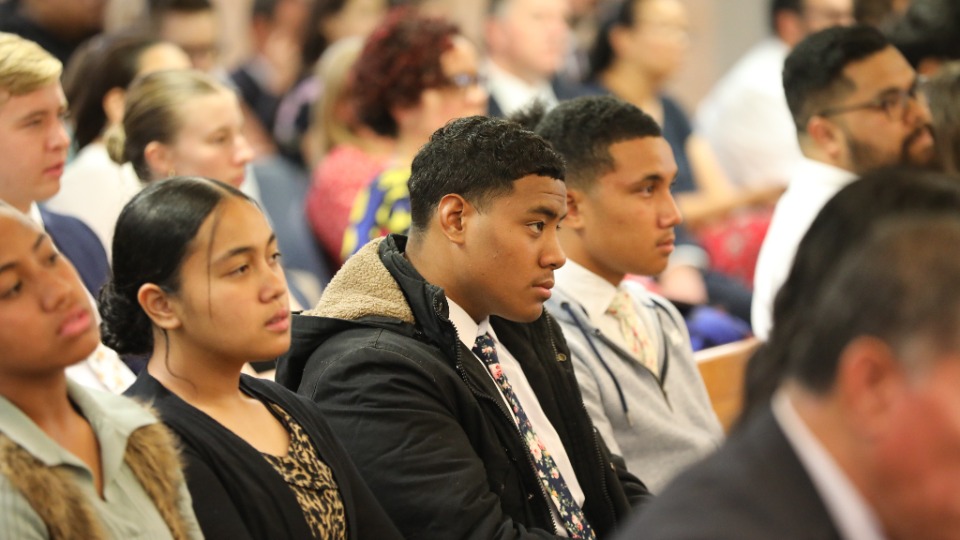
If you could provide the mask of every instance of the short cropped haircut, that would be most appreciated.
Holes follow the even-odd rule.
[[[653,118],[634,105],[613,96],[588,96],[562,102],[548,113],[533,127],[533,131],[545,139],[559,153],[563,156],[566,163],[566,182],[569,187],[586,191],[590,190],[601,176],[613,170],[614,164],[609,148],[616,143],[646,137],[662,137],[661,129]]]
[[[396,8],[370,35],[354,67],[354,85],[355,105],[359,119],[379,134],[387,136],[397,136],[398,126],[390,111],[395,108],[413,107],[418,104],[423,90],[444,85],[446,81],[440,61],[442,54],[453,47],[453,37],[460,32],[455,25],[440,19],[422,18],[406,8]]]
[[[856,248],[839,263],[835,273],[827,279],[821,294],[814,299],[816,316],[798,335],[795,354],[788,365],[788,377],[814,393],[825,394],[833,388],[841,355],[848,344],[862,336],[876,337],[887,343],[908,370],[919,366],[910,365],[910,353],[917,346],[926,353],[936,355],[960,351],[960,279],[960,251],[955,249],[960,241],[960,220],[954,216],[921,217],[881,222],[864,243]]]
[[[473,116],[454,120],[435,132],[414,158],[408,183],[410,195],[412,219],[411,232],[415,234],[426,229],[441,199],[448,194],[458,194],[482,211],[484,205],[493,199],[511,192],[515,181],[530,175],[534,175],[563,180],[565,171],[563,158],[542,138],[512,121],[481,116]]]
[[[5,103],[10,97],[24,95],[45,87],[58,81],[63,67],[60,61],[37,44],[14,34],[0,32],[0,104]]]
[[[783,70],[783,85],[788,105],[798,132],[804,132],[810,119],[845,94],[855,90],[855,83],[844,76],[843,71],[850,64],[868,58],[891,45],[879,30],[868,26],[856,25],[848,27],[832,27],[810,35],[798,44],[787,57]]]
[[[908,10],[894,25],[888,34],[892,44],[898,48],[910,64],[916,69],[924,59],[948,60],[960,58],[960,5],[954,0],[912,0]]]

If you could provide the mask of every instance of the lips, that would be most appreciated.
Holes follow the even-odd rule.
[[[92,324],[92,318],[89,310],[78,307],[71,311],[59,326],[58,331],[58,336],[69,338],[75,337],[84,333],[89,330]]]
[[[272,318],[267,321],[265,325],[269,331],[280,333],[283,333],[289,330],[290,326],[290,314],[288,310],[283,309],[277,311]]]
[[[554,288],[555,281],[551,278],[540,282],[535,285],[534,288],[538,293],[546,299],[548,299],[553,295],[550,289]]]
[[[65,164],[63,161],[58,163],[44,169],[44,175],[55,175],[60,178],[64,170]]]

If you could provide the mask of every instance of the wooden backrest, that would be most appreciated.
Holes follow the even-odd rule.
[[[725,430],[729,430],[730,426],[739,414],[743,405],[744,373],[747,362],[760,343],[755,337],[695,352],[694,356],[704,381],[714,409]]]

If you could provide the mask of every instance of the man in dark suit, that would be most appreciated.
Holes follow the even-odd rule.
[[[563,65],[571,45],[569,22],[570,8],[567,2],[554,0],[494,0],[490,3],[485,30],[485,38],[489,61],[486,67],[489,94],[488,115],[498,117],[509,116],[537,99],[550,108],[561,101],[598,92],[564,80],[557,76]]]
[[[680,477],[624,531],[621,538],[686,539],[906,539],[960,538],[960,386],[960,287],[956,276],[960,275],[960,220],[951,215],[936,218],[885,220],[877,225],[867,241],[843,257],[811,302],[812,322],[799,328],[791,338],[787,375],[769,407],[752,417],[720,451]]]
[[[66,110],[66,101],[59,80],[63,64],[35,43],[12,34],[0,33],[0,165],[0,198],[26,214],[43,226],[58,248],[75,266],[88,290],[95,296],[109,273],[106,254],[95,233],[79,220],[40,209],[36,203],[54,196],[60,188],[60,179],[66,160],[69,143],[63,120]]]

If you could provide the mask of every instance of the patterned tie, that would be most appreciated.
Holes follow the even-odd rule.
[[[536,434],[532,426],[499,363],[493,339],[487,332],[477,337],[473,351],[486,365],[516,417],[519,430],[528,447],[538,475],[544,487],[558,510],[567,532],[571,538],[595,540],[595,536],[580,507],[571,494],[552,456]]]
[[[637,312],[631,296],[626,290],[619,288],[606,312],[617,320],[620,326],[621,333],[630,351],[637,360],[655,375],[659,376],[659,368],[654,349]]]

